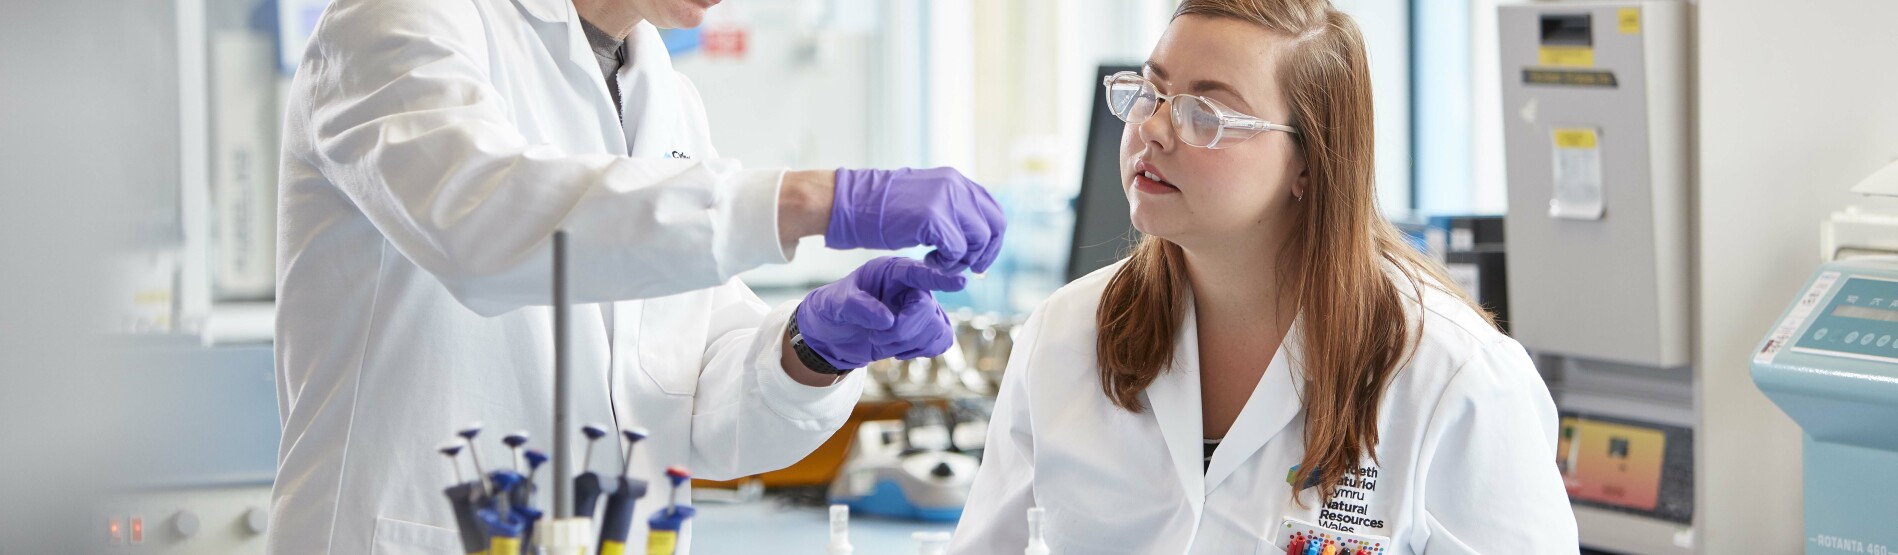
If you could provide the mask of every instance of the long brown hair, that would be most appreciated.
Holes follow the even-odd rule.
[[[1285,262],[1302,269],[1289,285],[1300,310],[1304,406],[1325,408],[1306,411],[1305,452],[1295,483],[1319,482],[1322,498],[1329,498],[1345,474],[1354,472],[1367,453],[1375,460],[1381,395],[1416,345],[1401,292],[1384,268],[1387,263],[1403,274],[1417,299],[1429,285],[1457,295],[1487,319],[1491,316],[1460,292],[1437,264],[1413,249],[1378,211],[1374,186],[1372,90],[1362,37],[1354,21],[1324,0],[1185,0],[1174,14],[1230,18],[1252,23],[1288,37],[1276,68],[1299,132],[1294,136],[1310,185],[1295,207]],[[1144,410],[1138,397],[1171,363],[1188,293],[1184,255],[1178,245],[1152,236],[1144,238],[1107,284],[1097,312],[1097,356],[1102,390],[1118,406],[1135,413]]]

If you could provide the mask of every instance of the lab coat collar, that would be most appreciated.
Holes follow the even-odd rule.
[[[1205,473],[1205,494],[1209,495],[1248,459],[1285,429],[1301,410],[1302,405],[1293,374],[1296,358],[1300,356],[1299,339],[1302,318],[1297,318],[1274,354],[1265,373],[1218,447]]]
[[[566,73],[579,87],[592,89],[598,102],[594,103],[595,115],[603,131],[602,137],[611,152],[623,154],[627,151],[619,117],[612,112],[613,103],[603,79],[600,78],[599,67],[578,15],[570,0],[513,0],[524,12],[539,23],[530,25],[555,59],[564,58],[567,64]],[[626,73],[623,68],[620,77],[623,85]]]
[[[573,8],[571,0],[513,0],[528,14],[544,22],[561,22],[569,19],[569,13]]]
[[[1172,366],[1155,378],[1143,393],[1158,424],[1182,490],[1193,512],[1194,521],[1198,521],[1203,510],[1205,488],[1203,470],[1204,442],[1201,414],[1202,401],[1198,373],[1200,369],[1194,304],[1189,295],[1173,357]]]
[[[649,22],[643,21],[636,25],[633,31],[628,37],[631,57],[627,65],[638,68],[642,71],[657,72],[671,72],[673,68],[669,53],[657,28]]]
[[[1265,373],[1218,448],[1209,467],[1204,462],[1203,404],[1199,375],[1201,371],[1195,306],[1189,297],[1176,345],[1173,365],[1147,388],[1145,395],[1158,423],[1179,481],[1197,520],[1203,512],[1204,499],[1247,460],[1285,429],[1302,409],[1293,373],[1297,356],[1302,317],[1296,319],[1275,353]]]
[[[684,145],[675,144],[679,130],[688,126],[683,113],[677,109],[682,86],[675,81],[682,78],[674,72],[670,56],[656,27],[647,22],[640,22],[627,38],[630,56],[618,76],[620,91],[625,100],[619,123],[623,127],[626,152],[633,157],[665,157],[666,153]]]

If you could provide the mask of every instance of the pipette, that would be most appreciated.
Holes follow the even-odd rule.
[[[695,514],[695,509],[688,505],[679,504],[678,499],[683,491],[683,486],[690,478],[690,472],[681,467],[674,466],[667,469],[666,474],[672,490],[668,505],[653,514],[649,520],[648,545],[648,555],[670,555],[675,553],[679,535],[686,521]]]
[[[543,512],[533,505],[533,496],[538,490],[535,480],[539,467],[549,460],[546,454],[536,449],[525,449],[523,453],[523,457],[528,466],[528,472],[521,483],[513,488],[513,500],[515,509],[526,521],[526,528],[522,535],[522,546],[532,546],[536,530]]]
[[[511,501],[512,490],[521,480],[521,475],[507,471],[498,471],[490,478],[495,488],[494,494],[486,499],[488,505],[478,509],[477,515],[485,526],[489,537],[488,554],[493,555],[513,555],[522,553],[522,537],[527,527],[522,516],[515,511]]]
[[[543,451],[535,449],[526,449],[523,456],[529,467],[527,476],[527,480],[530,485],[534,484],[537,477],[538,469],[550,459]]]
[[[630,469],[633,459],[633,452],[634,446],[647,437],[648,433],[644,428],[638,427],[630,427],[622,430],[621,434],[626,443],[623,460],[622,475],[630,475]]]
[[[517,473],[520,473],[521,453],[521,447],[528,442],[528,435],[524,432],[519,432],[507,435],[503,439],[503,443],[510,447],[512,452],[511,461],[513,470]]]
[[[461,444],[449,443],[439,448],[438,451],[444,455],[450,460],[455,476],[455,484],[460,484],[464,481],[462,475],[458,461],[458,454],[462,448]]]
[[[629,428],[623,430],[622,434],[626,441],[622,473],[617,480],[616,489],[607,499],[605,508],[601,518],[600,539],[601,553],[623,552],[625,544],[630,537],[631,523],[636,515],[634,508],[636,501],[645,495],[648,486],[646,481],[633,479],[629,474],[635,445],[647,436],[643,429]]]
[[[485,555],[489,548],[489,541],[484,527],[478,517],[475,499],[479,492],[480,486],[474,482],[460,482],[444,490],[444,493],[450,500],[464,552],[470,555]]]
[[[488,495],[492,493],[492,487],[479,459],[478,452],[475,448],[474,439],[481,432],[481,426],[478,422],[456,433],[464,440],[473,462],[478,479],[482,484],[482,495]]]
[[[599,499],[602,492],[602,483],[599,475],[590,469],[594,444],[608,433],[604,428],[596,425],[586,425],[581,429],[588,441],[582,461],[583,473],[574,478],[574,516],[584,518],[593,518]]]

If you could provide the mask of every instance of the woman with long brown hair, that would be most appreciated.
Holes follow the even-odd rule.
[[[1379,216],[1374,196],[1372,95],[1362,38],[1353,20],[1323,0],[1185,0],[1141,72],[1110,76],[1104,84],[1110,108],[1124,120],[1121,171],[1134,225],[1146,236],[1127,259],[1066,286],[1035,311],[1017,342],[993,416],[984,460],[955,539],[956,554],[1022,553],[1030,535],[1023,514],[1033,506],[1045,510],[1045,540],[1058,554],[1293,553],[1328,542],[1346,553],[1575,553],[1576,525],[1555,465],[1557,422],[1552,400],[1525,351]]]

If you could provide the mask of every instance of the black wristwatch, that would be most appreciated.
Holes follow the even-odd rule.
[[[821,374],[832,375],[842,377],[856,368],[838,369],[820,355],[807,344],[798,326],[797,319],[794,314],[789,322],[788,332],[790,336],[790,344],[799,361],[811,370]]]

